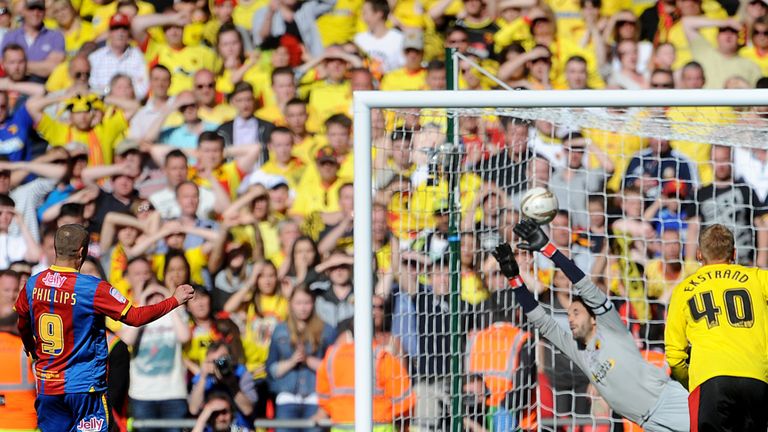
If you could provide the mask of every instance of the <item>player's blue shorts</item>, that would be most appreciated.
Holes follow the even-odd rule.
[[[78,393],[60,395],[37,395],[35,406],[38,417],[38,427],[43,432],[107,432],[109,428],[109,413],[105,394],[100,392]]]

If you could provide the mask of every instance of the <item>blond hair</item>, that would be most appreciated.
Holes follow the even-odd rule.
[[[734,238],[733,234],[728,228],[721,224],[715,224],[707,227],[699,234],[699,247],[702,257],[705,262],[722,261],[730,261],[734,253]]]

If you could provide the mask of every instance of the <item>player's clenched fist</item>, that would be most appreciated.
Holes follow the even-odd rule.
[[[181,306],[194,297],[194,288],[190,285],[184,284],[179,286],[175,289],[174,296]]]

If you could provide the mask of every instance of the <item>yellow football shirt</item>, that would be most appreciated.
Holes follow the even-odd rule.
[[[768,317],[766,303],[768,296],[768,271],[732,264],[705,265],[677,286],[670,301],[665,332],[666,355],[674,378],[683,383],[692,391],[711,378],[721,376],[746,377],[768,382],[768,343]]]
[[[201,45],[193,46],[187,46],[177,50],[172,48],[163,42],[159,42],[150,37],[145,53],[146,62],[151,65],[160,64],[168,68],[172,74],[172,83],[168,93],[174,95],[185,90],[191,90],[193,87],[193,78],[195,73],[201,69],[218,70],[219,62],[214,51],[207,47]]]
[[[247,30],[252,30],[253,18],[254,13],[259,9],[268,5],[270,1],[266,0],[255,0],[251,1],[238,1],[233,11],[233,21],[236,26],[241,27]]]
[[[261,170],[266,173],[284,177],[288,182],[289,188],[294,189],[297,187],[299,182],[307,167],[301,159],[294,157],[284,166],[280,167],[271,155],[270,159],[262,165]]]
[[[105,116],[102,122],[90,131],[82,131],[66,123],[56,120],[44,113],[41,120],[36,126],[37,132],[52,146],[64,146],[71,142],[80,142],[86,144],[89,148],[89,164],[112,164],[114,147],[128,127],[127,121],[120,110],[115,115]]]
[[[55,67],[45,83],[45,89],[49,92],[54,92],[69,89],[74,83],[69,74],[69,62],[64,61]]]
[[[296,198],[289,212],[292,215],[299,216],[303,218],[314,212],[328,213],[339,211],[338,196],[339,190],[342,185],[351,182],[351,179],[338,177],[335,182],[330,185],[326,186],[319,182],[316,177],[305,174],[296,189]]]
[[[752,61],[760,67],[763,76],[768,76],[768,53],[760,53],[755,46],[750,47],[745,47],[740,50],[739,53],[740,56]]]
[[[319,17],[316,22],[324,46],[328,46],[334,44],[343,44],[352,41],[356,33],[366,31],[367,29],[361,17],[361,13],[363,2],[362,0],[338,0],[331,11]]]
[[[426,88],[426,76],[427,74],[425,69],[421,69],[415,72],[409,71],[404,68],[399,68],[385,74],[381,82],[380,90],[392,91],[397,90],[409,90],[413,91],[418,90],[422,90]]]

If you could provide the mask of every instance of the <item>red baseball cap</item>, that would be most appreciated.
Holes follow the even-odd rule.
[[[130,22],[130,18],[125,14],[121,13],[117,13],[111,17],[109,23],[109,29],[118,28],[130,28],[131,23]]]
[[[214,0],[214,4],[217,6],[219,6],[223,4],[228,1],[230,1],[231,2],[233,7],[237,6],[237,1],[235,0]]]

